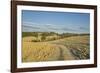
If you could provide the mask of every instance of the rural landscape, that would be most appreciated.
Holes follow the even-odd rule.
[[[21,48],[22,54],[22,58],[21,56],[22,62],[28,63],[26,62],[36,62],[53,61],[59,61],[76,60],[83,60],[90,59],[90,25],[89,27],[90,21],[90,15],[87,13],[81,13],[63,12],[53,12],[43,11],[39,11],[23,10],[22,13],[22,50]]]
[[[65,60],[74,60],[89,59],[89,34],[77,34],[67,33],[59,34],[52,32],[23,32],[23,50],[22,48],[23,54],[22,52],[23,58],[23,62],[32,62],[37,61],[35,62],[40,61],[50,61]]]

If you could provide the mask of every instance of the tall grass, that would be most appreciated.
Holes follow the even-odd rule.
[[[29,42],[31,43],[27,42],[23,42],[22,56],[23,54],[22,61],[25,62],[32,62],[37,61],[35,62],[40,61],[48,61],[57,60],[59,57],[59,53],[60,55],[59,51],[60,52],[58,48],[57,49],[56,45],[54,45],[46,43],[35,43]]]

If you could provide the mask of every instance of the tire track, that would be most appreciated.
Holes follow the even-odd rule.
[[[56,45],[59,47],[60,53],[59,60],[74,60],[75,58],[70,51],[71,50],[65,47],[67,46],[61,45]]]

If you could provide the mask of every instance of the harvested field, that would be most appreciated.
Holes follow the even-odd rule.
[[[22,50],[22,61],[25,62],[32,62],[47,61],[53,61],[68,60],[74,60],[89,59],[89,36],[71,36],[73,37],[69,37],[65,38],[52,41],[36,42],[31,41],[36,38],[34,37],[23,37],[22,44],[23,45]]]

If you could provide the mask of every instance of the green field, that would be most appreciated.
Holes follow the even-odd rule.
[[[89,44],[90,46],[89,40],[90,36],[89,38],[89,34],[85,33],[87,34],[80,34],[70,33],[66,33],[60,34],[52,32],[22,32],[22,47],[23,45],[22,50],[22,61],[25,62],[32,62],[47,61],[53,61],[68,60],[78,60],[89,59],[90,57],[90,49]]]

